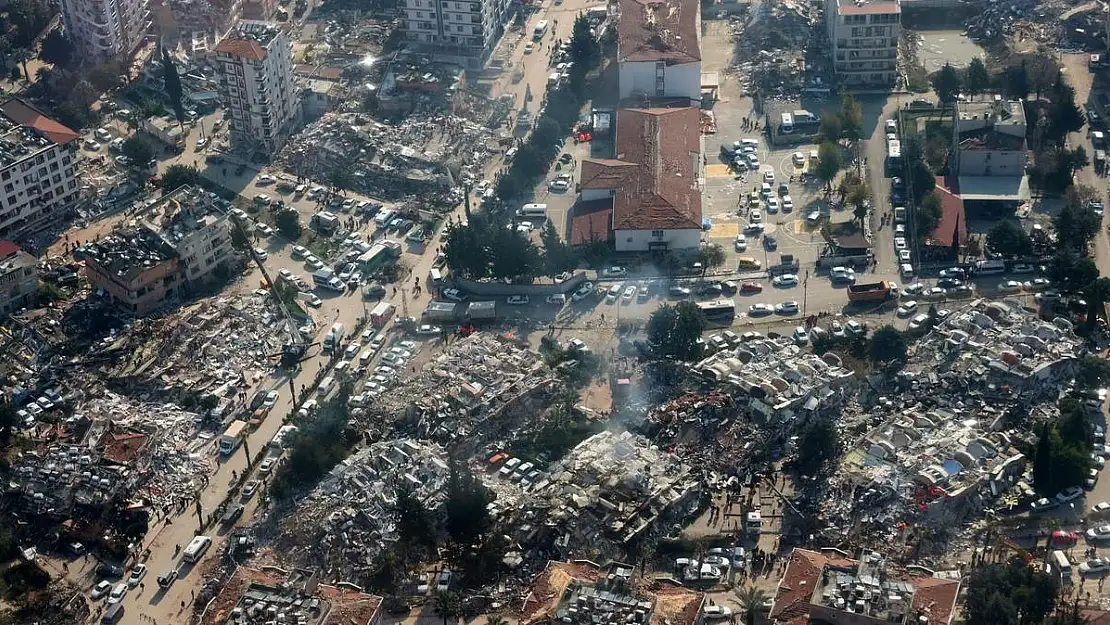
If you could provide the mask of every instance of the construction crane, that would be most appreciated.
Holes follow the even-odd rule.
[[[291,368],[297,366],[304,358],[309,346],[304,339],[292,315],[277,291],[277,285],[267,271],[262,260],[250,244],[250,239],[238,218],[233,215],[229,215],[233,224],[248,243],[248,251],[250,256],[259,269],[269,287],[269,291],[286,322],[288,338],[283,344],[281,355],[281,365],[285,368]]]

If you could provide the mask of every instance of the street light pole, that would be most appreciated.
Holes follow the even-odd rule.
[[[809,269],[806,269],[805,277],[803,283],[803,293],[802,314],[805,315],[806,314],[806,310],[808,295],[808,287]]]

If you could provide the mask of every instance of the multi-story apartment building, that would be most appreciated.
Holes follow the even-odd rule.
[[[179,258],[179,268],[188,283],[206,282],[221,265],[226,268],[233,255],[229,220],[226,214],[215,207],[206,192],[199,188],[188,186],[183,186],[163,198],[143,213],[147,216],[144,226],[161,236],[163,240],[175,250]]]
[[[23,250],[17,245],[8,241],[0,241],[0,318],[1,318],[30,305],[38,291],[37,266],[37,259]]]
[[[1000,203],[1012,204],[1031,198],[1026,173],[1029,155],[1026,137],[1027,123],[1022,101],[1007,101],[998,96],[987,96],[957,102],[951,155],[949,161],[949,171],[955,174],[959,193],[962,199],[973,207],[981,203],[995,204]]]
[[[15,239],[33,232],[52,220],[57,220],[77,198],[79,192],[75,174],[75,157],[77,133],[44,115],[41,111],[18,99],[10,99],[0,105],[0,237]]]
[[[437,61],[455,63],[471,69],[478,69],[484,66],[503,32],[509,4],[508,0],[477,0],[467,1],[445,0],[405,0],[403,9],[406,38],[415,51],[433,56]]]
[[[62,14],[66,32],[75,45],[78,52],[77,57],[85,61],[97,62],[122,56],[126,57],[134,52],[150,29],[152,22],[149,0],[62,0]]]
[[[272,155],[281,149],[300,119],[300,95],[295,87],[292,57],[292,43],[280,24],[268,22],[244,21],[216,46],[216,59],[221,70],[220,83],[221,96],[227,109],[224,118],[229,118],[232,148],[246,152]]]
[[[78,249],[85,263],[86,275],[91,285],[102,290],[115,305],[136,316],[143,316],[161,307],[167,299],[175,295],[181,285],[177,253],[156,233],[144,227],[115,233]]]
[[[901,8],[899,0],[826,0],[828,34],[833,50],[834,70],[841,85],[859,87],[893,87],[898,74],[898,48],[901,35]]]
[[[619,93],[621,100],[634,97],[699,100],[701,96],[700,19],[700,3],[695,0],[665,0],[647,3],[636,0],[619,0],[620,13],[617,25],[618,45],[617,49]]]

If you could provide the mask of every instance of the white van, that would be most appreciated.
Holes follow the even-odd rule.
[[[362,351],[359,355],[358,360],[360,369],[366,369],[370,364],[374,356],[374,350],[368,348]]]
[[[321,397],[326,397],[335,386],[335,378],[332,376],[327,376],[320,384],[317,390],[317,395]]]
[[[390,222],[396,215],[396,212],[392,210],[386,210],[381,212],[375,216],[375,222],[379,227],[384,226]]]
[[[197,562],[211,544],[211,539],[207,536],[196,536],[189,544],[183,552],[183,560],[191,564]]]
[[[740,142],[741,146],[750,146],[758,148],[759,146],[759,141],[756,139],[742,139]]]
[[[547,218],[547,204],[525,204],[517,212],[518,217]]]
[[[903,279],[911,279],[915,276],[913,265],[908,263],[902,263],[900,269],[901,275]]]
[[[350,367],[350,361],[344,360],[336,364],[333,371],[337,374],[341,374],[346,372]]]

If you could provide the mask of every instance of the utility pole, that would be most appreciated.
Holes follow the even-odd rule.
[[[247,437],[244,436],[242,442],[244,450],[247,466],[248,471],[253,468],[253,464],[252,459],[249,448],[248,441]]]
[[[808,295],[808,280],[810,271],[807,267],[805,274],[805,277],[803,283],[803,293],[802,314],[805,315],[806,314],[806,310]]]

